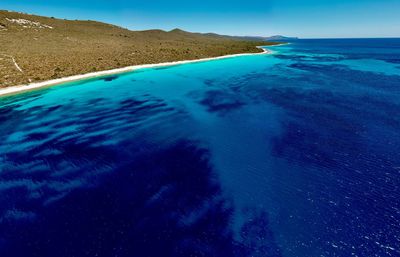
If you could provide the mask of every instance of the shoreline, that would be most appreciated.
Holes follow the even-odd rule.
[[[263,46],[256,47],[264,51],[259,53],[250,53],[234,54],[215,57],[203,58],[199,59],[178,61],[161,63],[151,64],[147,64],[130,66],[108,70],[76,75],[61,78],[34,83],[9,87],[0,89],[0,97],[17,94],[36,89],[40,89],[46,87],[55,86],[64,83],[77,81],[85,79],[100,77],[105,76],[131,72],[136,70],[148,68],[155,68],[173,66],[184,64],[196,63],[237,57],[268,54],[272,54],[272,51],[267,49],[263,48]],[[281,43],[277,45],[269,46],[264,47],[270,47],[282,45]]]

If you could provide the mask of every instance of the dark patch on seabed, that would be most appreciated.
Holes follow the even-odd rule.
[[[7,218],[0,221],[0,256],[57,256],[61,257],[80,256],[155,256],[206,256],[280,256],[280,252],[269,229],[266,212],[254,212],[249,222],[245,223],[239,234],[240,241],[235,240],[231,224],[233,208],[229,199],[224,198],[208,161],[208,154],[206,150],[197,148],[192,142],[181,141],[169,147],[153,152],[146,152],[131,156],[104,156],[117,165],[112,174],[98,177],[96,187],[81,187],[55,202],[44,206],[27,202],[25,207],[28,212],[8,210]],[[88,147],[75,147],[71,144],[67,149],[73,148],[72,152],[78,156],[87,152]],[[17,197],[26,193],[22,187],[6,193],[10,197]],[[103,152],[107,149],[91,148],[93,152]]]
[[[210,90],[205,92],[204,98],[199,102],[203,105],[207,107],[208,111],[213,112],[225,113],[238,108],[242,107],[244,104],[240,99],[240,97],[232,92],[228,92],[220,90]]]
[[[115,80],[119,78],[119,76],[115,75],[111,76],[108,76],[103,79],[105,82],[110,82]]]

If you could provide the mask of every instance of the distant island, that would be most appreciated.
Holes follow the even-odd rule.
[[[263,38],[267,41],[290,41],[299,40],[299,38],[297,37],[290,37],[278,35],[274,36]]]
[[[0,11],[0,88],[49,80],[70,76],[125,67],[135,65],[160,63],[185,60],[190,60],[244,53],[257,53],[263,51],[256,46],[263,45],[275,45],[275,42],[264,42],[260,45],[260,38],[235,37],[212,34],[191,33],[178,29],[170,31],[157,30],[133,31],[113,25],[94,21],[67,20],[8,11]]]
[[[256,36],[237,36],[221,35],[213,33],[208,33],[203,35],[208,35],[216,37],[223,37],[232,39],[237,40],[255,41],[262,42],[270,41],[279,42],[283,42],[299,40],[299,38],[297,37],[290,37],[279,35],[272,36],[268,37]]]

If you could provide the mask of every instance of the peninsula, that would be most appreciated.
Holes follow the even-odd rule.
[[[168,32],[160,30],[134,31],[113,25],[94,21],[66,20],[7,11],[0,11],[0,88],[7,88],[18,85],[35,84],[36,86],[46,84],[55,84],[50,81],[63,81],[63,78],[96,73],[103,74],[131,69],[151,64],[156,65],[165,64],[170,65],[174,62],[196,60],[204,60],[210,58],[240,54],[263,53],[263,49],[256,47],[260,45],[273,45],[277,43],[246,40],[238,38],[209,34],[192,33],[177,29]]]

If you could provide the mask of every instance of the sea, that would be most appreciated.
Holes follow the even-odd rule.
[[[268,48],[272,54],[247,56],[158,68],[147,68],[128,73],[89,79],[0,98],[0,257],[223,257],[373,257],[400,256],[400,39],[312,39],[292,41],[288,44]]]

